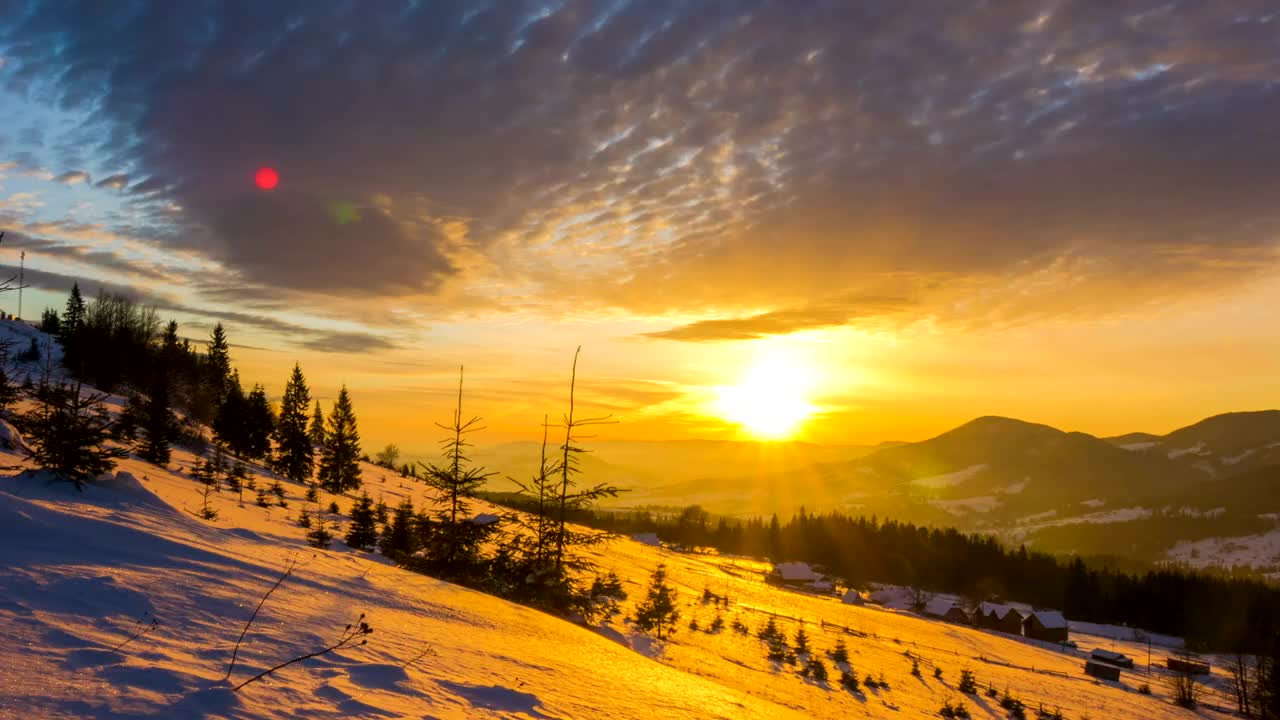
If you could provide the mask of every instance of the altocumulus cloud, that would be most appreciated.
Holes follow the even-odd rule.
[[[434,293],[445,283],[471,280],[453,254],[460,241],[533,294],[605,303],[643,313],[702,311],[734,316],[663,334],[676,339],[743,338],[903,313],[902,303],[862,303],[861,297],[911,297],[913,312],[947,315],[961,294],[988,297],[1004,316],[1036,312],[1069,296],[1149,299],[1246,281],[1273,267],[1280,144],[1272,119],[1280,112],[1280,40],[1263,6],[1174,1],[951,4],[903,0],[833,3],[747,1],[730,5],[637,0],[601,4],[568,0],[554,3],[28,3],[0,31],[0,80],[9,91],[40,95],[101,118],[103,151],[129,173],[110,175],[99,185],[162,197],[183,210],[155,218],[168,241],[209,253],[254,282],[296,290]],[[279,168],[282,182],[270,195],[255,191],[248,180],[260,164]],[[1043,278],[1039,297],[1015,303],[1005,291],[1012,278]]]

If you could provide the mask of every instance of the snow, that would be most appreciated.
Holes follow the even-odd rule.
[[[1069,624],[1061,612],[1045,610],[1036,610],[1031,613],[1040,623],[1043,627],[1048,629],[1067,628]]]
[[[842,602],[848,604],[854,604],[861,605],[866,602],[859,591],[855,589],[851,589],[846,591],[842,598]]]
[[[1241,566],[1262,569],[1280,568],[1280,527],[1265,533],[1244,536],[1208,538],[1194,541],[1180,541],[1165,553],[1169,559],[1197,568]]]
[[[377,554],[352,551],[339,540],[327,551],[306,547],[295,521],[305,489],[285,480],[287,508],[262,508],[224,491],[211,497],[221,517],[208,523],[192,515],[200,504],[199,484],[183,473],[130,458],[81,492],[38,471],[0,479],[0,710],[0,717],[262,718],[289,717],[538,718],[862,718],[934,716],[944,700],[956,698],[955,679],[962,668],[1036,706],[1060,707],[1069,716],[1170,720],[1183,716],[1154,677],[1151,697],[1133,691],[1145,679],[1125,674],[1119,683],[1099,683],[1081,673],[1085,653],[924,618],[891,608],[912,597],[911,589],[880,586],[871,594],[888,607],[863,606],[765,584],[768,563],[742,558],[674,552],[638,542],[615,542],[589,550],[588,559],[619,575],[629,596],[620,615],[593,629],[392,566]],[[755,629],[772,616],[789,637],[802,625],[815,647],[826,651],[843,638],[858,674],[884,674],[892,689],[851,694],[834,683],[815,683],[769,661],[755,636],[687,631],[685,624],[693,618],[705,629],[717,613]],[[329,642],[362,612],[375,630],[367,643],[290,666],[236,693],[224,678],[233,642],[256,604],[291,559],[299,567],[266,602],[242,645],[232,683]],[[680,598],[681,623],[674,638],[663,642],[638,633],[625,620],[660,562]],[[428,500],[426,487],[365,463],[366,490],[393,506],[408,495],[420,508]],[[1082,648],[1100,644],[1145,659],[1146,643],[1085,635],[1089,630],[1072,622]],[[906,650],[944,669],[943,679],[911,677]],[[1004,718],[997,706],[973,697],[968,703],[976,718]],[[701,603],[706,588],[731,598],[728,610]],[[115,649],[154,617],[157,629]],[[191,467],[192,454],[178,449],[171,468]],[[0,465],[25,465],[21,456],[0,450]],[[254,467],[259,484],[276,477]],[[477,502],[477,513],[500,513]]]
[[[957,605],[955,600],[947,597],[934,597],[927,602],[924,610],[924,614],[936,617],[941,617],[945,616],[947,612]]]
[[[1012,484],[1003,488],[998,492],[1005,494],[1019,494],[1024,491],[1029,484],[1031,478],[1024,478],[1023,480]]]
[[[1132,451],[1139,451],[1149,449],[1163,444],[1163,441],[1145,441],[1118,445],[1120,448]]]
[[[922,487],[936,489],[954,486],[964,482],[988,468],[987,464],[983,463],[970,466],[958,471],[914,480],[912,484]]]
[[[1101,499],[1091,499],[1080,502],[1080,504],[1091,508],[1098,508],[1104,506],[1106,503],[1106,501]]]
[[[1237,455],[1224,457],[1220,458],[1220,460],[1223,464],[1234,465],[1239,463],[1255,453],[1257,449],[1247,449]]]
[[[813,570],[807,563],[799,562],[787,562],[775,565],[773,570],[785,581],[816,581],[821,579],[822,575]]]
[[[1169,459],[1175,459],[1190,454],[1195,454],[1199,455],[1205,453],[1206,449],[1205,443],[1202,441],[1189,448],[1169,450],[1167,454]]]

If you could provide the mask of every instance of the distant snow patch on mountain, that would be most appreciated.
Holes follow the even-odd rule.
[[[927,488],[936,489],[955,486],[968,480],[988,468],[988,464],[982,463],[967,467],[959,471],[913,480],[912,484]]]
[[[1188,454],[1196,454],[1198,455],[1206,453],[1206,444],[1202,441],[1189,448],[1178,449],[1170,450],[1168,453],[1168,458],[1172,460]]]
[[[1237,455],[1219,458],[1222,463],[1228,465],[1233,465],[1237,464],[1256,452],[1256,449],[1248,449]]]
[[[1139,451],[1149,449],[1163,444],[1163,441],[1145,441],[1119,445],[1120,448],[1132,451]]]
[[[1080,502],[1080,504],[1091,508],[1098,508],[1104,506],[1106,503],[1106,501],[1101,499],[1091,499]]]
[[[1180,541],[1166,554],[1172,560],[1184,563],[1194,568],[1245,566],[1255,568],[1280,568],[1280,527],[1267,533],[1244,536],[1208,538],[1196,541]]]

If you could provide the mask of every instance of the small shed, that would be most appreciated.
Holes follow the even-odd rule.
[[[1121,667],[1131,669],[1135,666],[1133,659],[1120,653],[1100,648],[1096,648],[1091,653],[1092,659],[1104,662]]]
[[[1106,680],[1113,681],[1119,681],[1121,673],[1121,669],[1114,665],[1090,659],[1086,661],[1085,668],[1086,674]]]
[[[1069,633],[1066,619],[1060,612],[1048,610],[1036,610],[1026,617],[1022,624],[1022,632],[1026,637],[1044,641],[1061,643],[1067,641]]]
[[[1169,657],[1166,663],[1169,670],[1192,675],[1210,675],[1210,664],[1204,661],[1187,657],[1182,658],[1174,657]]]
[[[953,605],[943,616],[944,620],[957,624],[972,625],[973,621],[968,612],[958,605]]]
[[[865,601],[861,594],[855,589],[849,589],[844,595],[842,599],[844,604],[865,605]]]

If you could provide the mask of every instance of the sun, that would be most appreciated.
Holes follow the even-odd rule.
[[[800,355],[777,348],[770,348],[760,352],[746,369],[735,385],[718,388],[717,412],[724,420],[737,424],[757,439],[782,440],[793,436],[803,423],[817,409],[809,402],[809,395],[817,380],[815,368]]]

